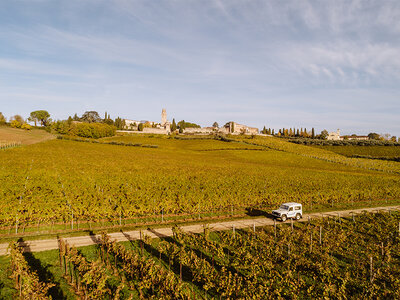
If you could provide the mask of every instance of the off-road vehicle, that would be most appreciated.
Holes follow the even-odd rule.
[[[273,210],[272,213],[273,217],[276,218],[281,219],[283,223],[284,222],[289,218],[295,219],[298,220],[303,217],[302,216],[302,205],[299,203],[289,202],[291,203],[283,203],[277,210]]]

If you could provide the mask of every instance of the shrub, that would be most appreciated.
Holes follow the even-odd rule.
[[[10,127],[17,128],[21,128],[21,124],[20,122],[16,120],[12,120],[10,125],[12,126]]]
[[[22,123],[21,129],[30,130],[32,129],[32,126],[26,123],[24,123],[23,125]]]
[[[89,138],[93,138],[97,139],[98,138],[114,136],[115,135],[116,127],[102,123],[75,123],[73,124],[72,124],[69,130],[69,134],[72,135]]]

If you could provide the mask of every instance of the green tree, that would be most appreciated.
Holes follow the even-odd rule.
[[[50,114],[45,110],[38,110],[30,113],[30,118],[29,116],[28,120],[35,123],[35,127],[37,126],[37,122],[40,122],[42,126],[47,126],[50,121]]]
[[[70,115],[67,120],[68,127],[69,125],[70,127],[73,121],[73,119]]]
[[[219,124],[216,122],[214,122],[212,126],[213,127],[215,128],[219,128]]]
[[[93,111],[87,111],[82,115],[81,120],[81,121],[89,123],[92,123],[101,122],[101,119],[98,113],[99,112]]]
[[[329,134],[327,130],[322,130],[324,131],[321,131],[320,137],[321,139],[326,140]]]
[[[275,135],[274,129],[272,129],[272,135]]]
[[[0,114],[0,125],[4,125],[6,123],[6,119],[2,113],[1,111]]]
[[[77,114],[76,112],[73,117],[73,120],[76,121],[80,121],[80,119]]]
[[[312,138],[314,139],[315,137],[315,132],[314,128],[312,128],[311,137]]]
[[[173,120],[170,128],[171,132],[175,132],[177,128],[177,126],[174,118]]]
[[[143,123],[139,123],[138,128],[137,126],[138,130],[139,131],[143,131],[144,125]]]
[[[381,136],[379,134],[375,133],[369,133],[368,136],[369,139],[374,140],[380,140],[381,138]]]
[[[264,126],[262,131],[261,132],[262,134],[266,134],[267,132],[266,127]]]

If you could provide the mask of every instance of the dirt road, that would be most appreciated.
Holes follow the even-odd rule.
[[[216,223],[209,223],[208,228],[212,231],[232,230],[234,226],[235,229],[250,228],[270,225],[274,225],[274,219],[263,217],[261,218],[236,220]],[[110,233],[109,235],[113,240],[120,241],[127,241],[140,239],[141,235],[145,234],[153,238],[166,237],[174,235],[171,227],[153,229],[129,231],[125,232],[118,232]],[[325,216],[347,216],[364,212],[371,212],[395,210],[399,210],[400,206],[390,206],[386,207],[382,207],[366,208],[351,210],[334,211],[330,212],[305,214],[300,221],[308,221],[308,218],[313,219]],[[57,239],[49,239],[47,240],[42,240],[26,241],[20,242],[20,246],[22,246],[26,252],[36,252],[57,249],[58,245]],[[65,240],[69,245],[77,247],[97,244],[99,240],[100,235],[93,235],[91,236],[82,236],[65,238]],[[184,232],[199,233],[205,229],[202,224],[196,224],[194,225],[180,226]],[[7,255],[8,242],[4,244],[0,244],[0,255]]]

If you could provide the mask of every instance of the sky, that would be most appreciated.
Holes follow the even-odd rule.
[[[48,110],[53,119],[64,119],[76,113],[81,116],[87,110],[97,110],[102,117],[106,111],[114,118],[118,116],[128,119],[160,121],[162,108],[167,109],[168,119],[184,120],[208,126],[216,121],[221,125],[231,121],[261,128],[315,127],[316,133],[322,130],[335,131],[339,128],[343,134],[389,133],[400,137],[400,0],[340,0],[330,1],[286,0],[39,0],[1,0],[0,5],[0,110],[7,117],[17,114],[27,117],[31,111],[42,109]]]

